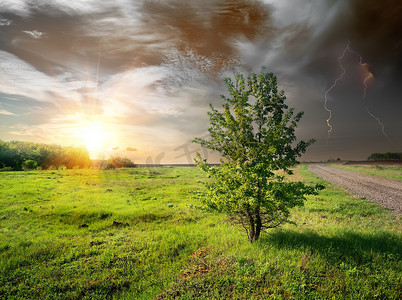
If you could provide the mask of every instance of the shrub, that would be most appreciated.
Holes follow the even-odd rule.
[[[34,170],[38,167],[38,163],[36,161],[32,160],[25,160],[22,164],[22,168],[25,170]]]

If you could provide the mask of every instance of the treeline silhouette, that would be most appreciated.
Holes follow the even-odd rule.
[[[138,166],[128,158],[124,158],[117,156],[113,156],[106,160],[93,160],[93,167],[98,168],[109,170],[109,169],[124,168],[133,168]]]
[[[386,153],[375,153],[371,154],[368,158],[368,160],[402,160],[402,152],[398,153],[394,153],[388,152]]]
[[[0,169],[7,170],[12,170],[35,169],[39,167],[43,169],[61,168],[85,168],[93,166],[87,150],[84,146],[76,147],[64,147],[57,145],[17,141],[5,142],[0,140]]]

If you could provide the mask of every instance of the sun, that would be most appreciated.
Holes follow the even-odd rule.
[[[80,137],[82,143],[87,149],[91,157],[95,156],[95,155],[100,153],[101,151],[105,149],[105,144],[107,140],[107,132],[102,124],[98,123],[89,123],[79,128],[78,136]]]

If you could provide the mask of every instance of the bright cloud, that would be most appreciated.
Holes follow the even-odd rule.
[[[16,114],[10,112],[5,110],[0,109],[0,114],[5,115],[15,116]]]
[[[25,33],[35,39],[39,39],[43,37],[44,35],[45,37],[45,33],[35,30],[31,31],[22,31]]]

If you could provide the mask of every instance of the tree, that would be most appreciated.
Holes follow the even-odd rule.
[[[253,73],[245,80],[243,75],[237,75],[234,82],[228,77],[225,81],[230,97],[220,96],[224,99],[223,112],[218,111],[211,105],[208,113],[210,121],[209,140],[197,138],[192,141],[208,149],[218,151],[221,156],[221,166],[209,166],[206,160],[198,152],[195,159],[199,168],[207,172],[211,180],[205,184],[207,188],[201,199],[204,207],[216,211],[226,213],[233,222],[243,226],[251,243],[259,239],[261,231],[267,228],[274,228],[287,221],[290,213],[290,208],[303,205],[305,200],[305,195],[317,193],[321,186],[310,186],[300,182],[288,181],[276,171],[282,170],[286,174],[292,175],[291,167],[297,164],[297,159],[314,140],[296,142],[295,129],[303,114],[303,111],[293,116],[294,110],[285,104],[285,96],[283,91],[278,91],[276,77],[271,73],[266,73],[264,68],[259,75]]]
[[[33,170],[37,169],[38,165],[36,161],[32,160],[25,160],[22,164],[22,168],[25,170]]]
[[[129,159],[128,158],[124,158],[117,156],[113,156],[107,161],[109,162],[116,168],[131,168],[136,167],[136,164]]]
[[[36,162],[38,166],[45,169],[51,166],[56,167],[63,165],[68,168],[79,167],[90,167],[92,163],[91,162],[88,151],[85,147],[64,147],[56,145],[51,145],[36,143],[18,141],[4,142],[0,140],[0,166],[9,167],[15,170],[20,170],[24,169],[23,163],[28,160],[31,160]]]
[[[368,158],[368,160],[378,161],[381,160],[402,160],[402,153],[392,153],[388,152],[386,153],[372,153]]]

